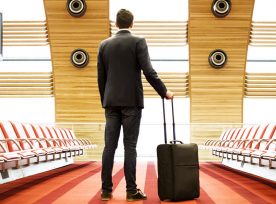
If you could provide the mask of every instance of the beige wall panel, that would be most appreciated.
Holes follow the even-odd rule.
[[[189,0],[189,21],[188,28],[189,56],[190,70],[189,75],[190,107],[191,109],[190,114],[191,123],[219,123],[224,124],[239,123],[243,123],[243,107],[244,85],[245,70],[248,44],[249,40],[254,0],[238,1],[240,0],[232,0],[232,9],[228,16],[224,18],[215,18],[211,11],[211,5],[212,1],[202,0]],[[191,129],[191,142],[202,143],[210,138],[218,138],[224,127],[219,127],[216,125],[212,125],[208,129],[195,127]],[[215,49],[222,49],[228,54],[228,61],[225,67],[221,69],[215,69],[210,66],[208,62],[208,55]],[[201,153],[202,158],[212,158],[205,152]]]
[[[66,0],[44,0],[48,31],[51,50],[51,54],[53,69],[54,89],[56,116],[56,123],[62,123],[66,122],[71,123],[79,123],[104,122],[104,115],[101,107],[97,84],[97,54],[99,42],[110,36],[109,9],[109,0],[86,0],[87,6],[87,10],[85,15],[79,18],[72,17],[67,11],[66,6]],[[99,159],[102,152],[103,142],[103,129],[100,128],[94,131],[92,123],[84,127],[84,125],[75,125],[74,127],[77,137],[89,138],[99,146],[94,150],[89,150],[84,158],[89,159]],[[72,51],[78,48],[84,49],[89,53],[90,61],[87,67],[80,69],[75,68],[70,61],[70,56]]]

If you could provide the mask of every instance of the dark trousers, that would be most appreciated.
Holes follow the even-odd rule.
[[[123,127],[123,131],[124,139],[123,137],[124,149],[124,171],[126,182],[126,187],[127,191],[136,191],[137,186],[136,183],[136,159],[137,155],[136,148],[139,132],[141,116],[141,108],[131,107],[113,107],[111,108],[106,108],[105,111],[106,122],[105,133],[105,145],[102,157],[102,170],[101,174],[102,182],[102,190],[105,191],[111,192],[113,187],[112,178],[112,172],[113,168],[114,158],[115,151],[117,147],[120,134],[121,126]]]

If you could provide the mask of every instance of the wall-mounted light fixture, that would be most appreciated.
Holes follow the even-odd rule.
[[[87,6],[85,0],[67,0],[67,9],[70,15],[74,17],[80,17],[84,15],[86,11]]]
[[[79,68],[83,68],[88,65],[89,61],[89,56],[87,52],[85,50],[81,49],[78,49],[74,50],[71,54],[71,59],[70,57],[71,62],[75,67]]]
[[[227,55],[224,51],[220,49],[215,49],[217,50],[213,50],[210,54],[208,60],[210,65],[214,68],[219,69],[225,66],[225,65],[227,61]]]
[[[213,14],[217,17],[221,18],[226,16],[230,13],[231,7],[231,0],[213,0],[213,2],[211,8]]]

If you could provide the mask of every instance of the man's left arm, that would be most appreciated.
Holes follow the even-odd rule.
[[[105,90],[106,78],[106,73],[103,60],[101,50],[101,46],[100,46],[97,59],[97,65],[98,77],[97,75],[98,81],[98,86],[100,94],[101,100],[102,106],[103,104],[104,94]]]
[[[137,45],[137,56],[139,64],[142,69],[145,76],[147,80],[151,85],[157,92],[162,98],[166,97],[167,89],[163,82],[161,80],[158,76],[156,72],[153,68],[151,63],[148,51],[148,49],[146,41],[144,38],[141,38]]]

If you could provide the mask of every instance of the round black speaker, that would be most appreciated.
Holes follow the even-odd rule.
[[[210,65],[214,68],[218,69],[223,68],[227,61],[227,55],[224,51],[220,49],[215,49],[217,50],[212,51],[209,56],[208,60]]]
[[[213,0],[213,2],[211,8],[212,12],[216,17],[220,17],[221,18],[226,16],[230,13],[231,7],[231,0]]]
[[[85,0],[67,0],[67,9],[70,15],[74,17],[80,17],[84,15],[86,11],[87,6]]]
[[[86,66],[89,62],[89,56],[87,52],[85,50],[81,49],[77,49],[73,51],[71,55],[71,59],[70,59],[72,64],[76,67],[78,68],[82,68]]]

